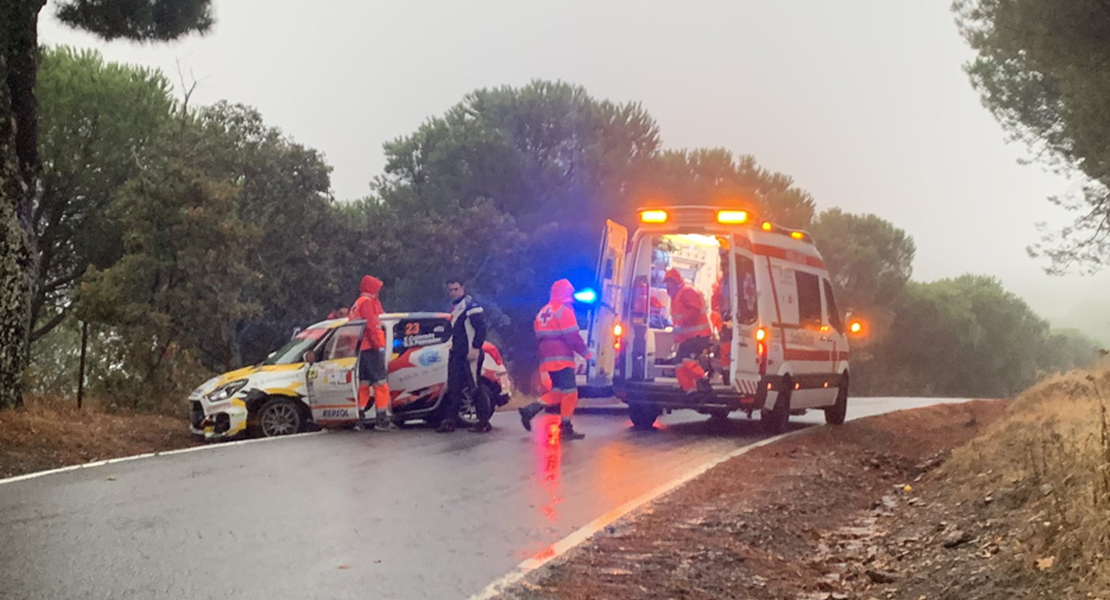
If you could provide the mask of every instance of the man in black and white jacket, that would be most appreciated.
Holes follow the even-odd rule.
[[[436,431],[449,432],[455,429],[458,415],[464,392],[468,389],[473,391],[472,397],[479,421],[472,430],[484,433],[492,430],[489,421],[492,414],[491,398],[479,385],[484,359],[483,345],[486,339],[487,329],[482,306],[466,293],[465,287],[459,279],[453,278],[446,282],[448,295],[452,302],[452,342],[448,364],[448,388],[443,410],[443,418]]]

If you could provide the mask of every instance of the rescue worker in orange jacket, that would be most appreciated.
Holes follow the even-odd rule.
[[[583,439],[585,435],[574,430],[571,420],[578,401],[578,394],[575,373],[575,353],[579,354],[588,360],[592,357],[581,337],[578,324],[572,306],[574,289],[571,283],[564,279],[554,283],[551,290],[550,302],[542,308],[535,318],[534,327],[539,346],[541,372],[549,375],[552,386],[538,401],[519,409],[524,428],[531,432],[531,420],[548,406],[559,405],[561,416],[560,438],[565,439]]]
[[[361,417],[369,407],[372,389],[376,413],[375,429],[384,431],[396,429],[389,414],[390,392],[387,381],[385,333],[381,326],[380,319],[383,309],[378,296],[384,282],[372,276],[367,275],[362,278],[359,297],[349,311],[349,319],[354,320],[365,320],[366,324],[361,344],[359,360],[359,377],[358,404]]]
[[[710,348],[712,341],[712,333],[704,299],[700,292],[684,279],[679,270],[671,268],[664,276],[664,283],[672,300],[671,311],[674,324],[673,329],[677,346],[676,357],[680,362],[676,367],[676,377],[682,390],[690,397],[699,392],[711,394],[712,388],[700,360],[706,350]]]

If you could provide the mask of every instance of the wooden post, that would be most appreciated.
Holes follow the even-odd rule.
[[[82,321],[82,328],[81,345],[77,399],[77,408],[82,410],[84,391],[87,347],[88,341],[88,321]]]

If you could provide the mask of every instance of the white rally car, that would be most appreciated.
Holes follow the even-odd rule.
[[[189,395],[191,432],[210,441],[244,436],[268,437],[297,433],[315,427],[349,427],[357,424],[358,352],[366,322],[337,319],[324,321],[308,327],[258,365],[236,370],[209,380]],[[386,313],[381,318],[390,351],[388,380],[392,398],[391,409],[395,423],[418,420],[436,424],[446,392],[448,355],[451,341],[450,315],[442,313]],[[477,418],[472,393],[486,393],[495,407],[506,404],[513,389],[498,348],[487,342],[480,389],[465,393],[458,417],[465,423],[473,424]],[[374,418],[372,406],[365,417]]]

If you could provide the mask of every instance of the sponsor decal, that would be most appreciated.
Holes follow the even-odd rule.
[[[420,366],[429,367],[438,363],[442,360],[440,354],[437,350],[429,350],[419,354],[417,361]]]
[[[349,409],[326,409],[322,411],[322,418],[326,419],[333,418],[349,418]]]
[[[438,336],[434,333],[405,336],[402,343],[405,348],[409,348],[428,345],[438,341]]]

